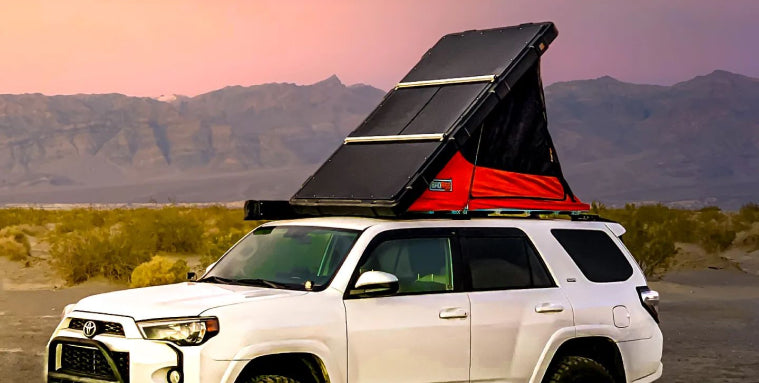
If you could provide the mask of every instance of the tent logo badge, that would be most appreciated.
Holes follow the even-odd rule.
[[[452,179],[433,179],[430,184],[429,189],[431,191],[452,192]]]

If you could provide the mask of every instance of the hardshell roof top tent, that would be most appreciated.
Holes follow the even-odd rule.
[[[563,176],[555,149],[548,131],[540,72],[540,57],[557,35],[554,23],[546,22],[487,30],[474,30],[444,36],[424,55],[420,61],[386,97],[288,202],[296,215],[350,215],[395,217],[424,212],[462,212],[479,210],[584,211],[590,208],[574,196]]]

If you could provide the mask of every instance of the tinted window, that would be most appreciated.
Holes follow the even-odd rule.
[[[411,239],[396,239],[388,240],[379,244],[360,267],[360,273],[371,270],[388,272],[395,275],[399,280],[399,293],[412,293],[446,291],[453,290],[451,246],[449,238],[415,238]]]
[[[626,258],[606,232],[598,230],[587,230],[553,229],[552,234],[564,248],[588,280],[595,282],[613,282],[627,280],[632,274],[633,270]]]
[[[469,236],[461,238],[464,250],[464,263],[468,269],[473,290],[513,289],[539,287],[549,287],[553,284],[544,266],[525,237],[476,237]]]

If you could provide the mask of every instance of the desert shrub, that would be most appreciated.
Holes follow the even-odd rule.
[[[201,266],[204,268],[216,261],[233,245],[248,232],[247,230],[233,229],[225,233],[218,233],[208,238],[205,252],[201,258]]]
[[[740,208],[733,218],[734,227],[736,231],[742,231],[750,229],[754,223],[759,223],[759,204],[753,203],[748,203]]]
[[[10,226],[3,228],[0,232],[0,238],[7,238],[12,240],[22,245],[25,250],[25,254],[28,256],[31,250],[31,246],[27,236],[24,232],[21,227],[17,226]]]
[[[708,207],[698,210],[696,215],[698,223],[696,242],[707,251],[713,253],[717,253],[726,250],[732,243],[736,236],[736,232],[732,227],[729,216],[723,212],[717,207]]]
[[[41,225],[20,224],[16,227],[20,228],[18,229],[28,236],[32,236],[36,237],[44,235],[48,230],[45,226]]]
[[[759,250],[759,222],[755,222],[745,230],[741,232],[737,233],[735,238],[733,241],[732,246],[739,247],[744,249],[750,252],[752,251]]]
[[[24,261],[28,257],[29,253],[27,249],[20,243],[9,237],[2,237],[0,240],[0,255],[7,256],[10,260],[17,261]]]
[[[153,218],[150,223],[153,231],[156,237],[156,250],[160,251],[190,253],[195,253],[202,250],[204,229],[200,222],[193,219],[191,215],[176,208],[165,208],[160,211],[160,214],[153,214]]]
[[[230,209],[223,207],[190,208],[170,206],[157,209],[114,209],[110,210],[78,209],[61,211],[54,218],[57,226],[45,237],[51,245],[51,253],[55,263],[69,283],[78,283],[97,275],[102,275],[112,279],[127,280],[138,265],[149,260],[152,255],[161,252],[193,254],[200,254],[206,265],[216,260],[230,246],[260,222],[243,222],[239,209]]]
[[[25,224],[34,225],[43,225],[48,222],[52,221],[57,213],[55,211],[29,208],[11,208],[7,209],[0,209],[0,228],[5,227]]]
[[[50,252],[54,263],[68,283],[80,283],[94,276],[99,275],[115,280],[127,280],[135,267],[149,259],[151,251],[124,231],[112,231],[108,228],[97,228],[92,229],[62,234],[52,237]]]
[[[662,205],[652,205],[638,206],[631,204],[626,205],[624,209],[609,209],[600,204],[595,204],[593,208],[595,213],[599,214],[606,218],[619,222],[626,228],[626,233],[622,236],[622,240],[635,258],[646,276],[650,278],[655,278],[664,274],[672,264],[677,252],[675,242],[681,240],[676,237],[686,237],[695,235],[691,232],[697,226],[688,219],[687,215],[676,209],[672,209]]]
[[[717,253],[728,249],[736,237],[737,232],[724,225],[716,224],[705,224],[700,230],[700,234],[698,242],[706,251],[713,253]]]
[[[149,261],[138,265],[131,274],[131,278],[130,287],[141,287],[175,283],[184,281],[188,270],[187,263],[183,260],[179,260],[175,262],[161,256],[155,256]]]
[[[635,258],[646,276],[652,278],[657,278],[664,274],[670,267],[677,253],[675,242],[667,231],[667,227],[663,225],[652,224],[639,220],[633,220],[625,225],[627,232],[622,236],[623,241]]]

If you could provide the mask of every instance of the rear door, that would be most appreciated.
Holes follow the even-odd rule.
[[[524,232],[514,228],[461,229],[460,236],[463,264],[464,282],[468,290],[472,312],[471,327],[471,382],[524,382],[528,381],[546,344],[555,332],[574,325],[572,309],[568,300],[556,285],[546,268],[541,258]]]
[[[351,287],[362,272],[373,270],[388,272],[398,276],[401,290],[393,296],[377,297],[352,296],[349,289],[345,297],[348,343],[348,373],[350,382],[469,382],[470,355],[469,351],[470,311],[467,293],[462,291],[461,281],[454,279],[454,269],[460,266],[455,237],[450,229],[415,229],[390,231],[379,235],[369,246],[352,278]]]

